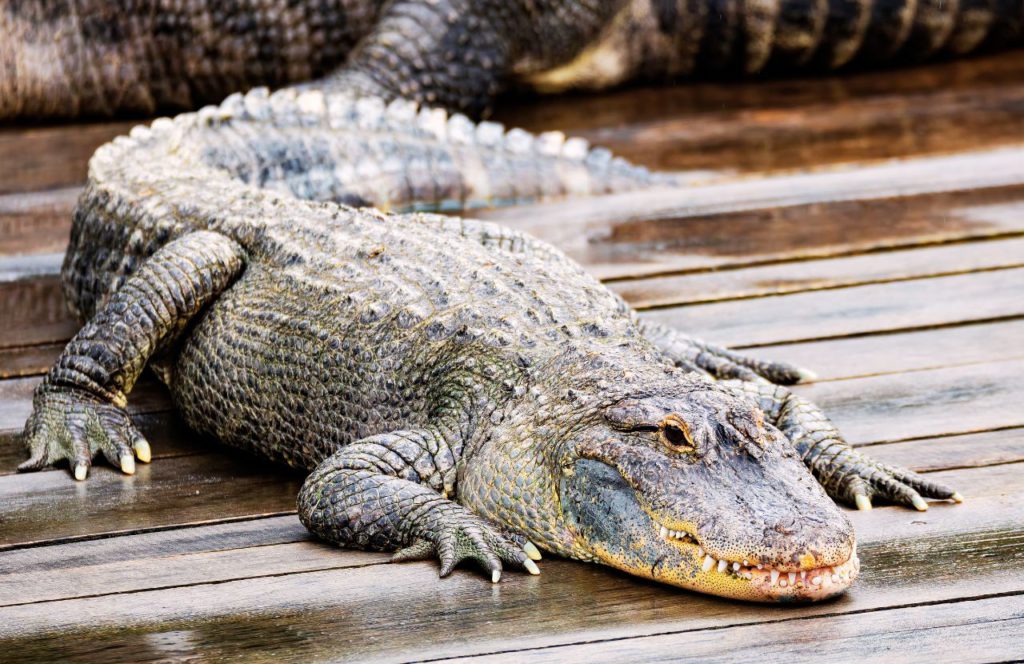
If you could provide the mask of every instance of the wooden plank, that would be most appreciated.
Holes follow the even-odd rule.
[[[532,662],[735,662],[757,653],[757,662],[818,663],[825,657],[830,661],[847,661],[888,663],[905,657],[917,661],[942,661],[949,657],[951,644],[955,644],[958,663],[1001,661],[1007,654],[1024,652],[1024,595],[1014,595],[964,602],[877,611],[861,615],[840,615],[785,622],[781,624],[732,627],[719,630],[690,631],[644,638],[630,638],[569,646],[438,661],[483,663],[507,661],[508,654],[528,658]]]
[[[0,320],[0,347],[23,346],[67,341],[77,330],[80,325],[67,310],[58,276],[53,274],[0,282],[0,307],[6,313]]]
[[[931,472],[948,469],[1024,462],[1024,428],[1008,428],[992,431],[959,435],[950,435],[884,444],[873,444],[862,448],[863,452],[881,461],[913,469],[919,472]]]
[[[611,282],[610,287],[638,309],[767,296],[937,276],[942,276],[1024,265],[1024,238],[982,242],[961,243],[821,260],[800,261],[729,270],[718,270],[700,273],[657,277]]]
[[[981,273],[933,278],[745,300],[729,301],[653,310],[642,313],[645,318],[675,327],[695,336],[727,346],[764,345],[930,327],[1015,317],[1024,314],[1024,269],[1016,268]]]
[[[0,195],[0,256],[54,252],[63,252],[67,243],[72,217],[72,213],[80,191],[78,186],[38,192]]]
[[[88,160],[97,147],[119,135],[126,134],[139,120],[26,128],[0,128],[0,193],[35,191],[79,184],[85,181]]]
[[[964,366],[796,386],[794,391],[811,400],[824,410],[852,444],[888,441],[1024,426],[1024,410],[1018,406],[1024,401],[1024,387],[1019,378],[1024,370],[1024,359],[994,363]]]
[[[812,167],[835,163],[952,152],[1018,141],[1024,120],[1020,104],[1024,90],[1024,68],[1020,54],[1003,54],[974,60],[931,64],[893,72],[876,71],[722,84],[717,82],[635,88],[596,95],[578,95],[507,101],[498,107],[496,119],[534,131],[559,130],[582,137],[653,168],[735,170],[743,172]]]
[[[302,477],[298,474],[231,450],[220,450],[206,454],[161,459],[154,464],[139,464],[135,476],[127,476],[103,464],[94,465],[88,482],[76,484],[64,470],[0,476],[0,501],[4,506],[3,527],[0,531],[0,549],[37,544],[49,540],[75,538],[261,515],[293,512]]]
[[[850,254],[868,251],[1020,234],[1022,228],[1024,151],[1016,148],[810,173],[748,179],[717,184],[662,189],[473,212],[473,216],[502,223],[530,233],[557,246],[602,279],[623,278],[681,271]]]
[[[52,366],[66,345],[65,341],[25,347],[0,348],[0,379],[29,376],[44,373]]]
[[[642,581],[593,565],[545,558],[540,577],[507,573],[500,585],[492,587],[471,570],[460,570],[447,580],[437,581],[435,563],[354,567],[48,602],[43,610],[33,605],[0,607],[0,630],[6,651],[39,657],[59,651],[62,659],[88,658],[92,652],[116,652],[130,643],[133,660],[146,662],[167,655],[158,645],[168,633],[187,634],[208,656],[245,649],[248,661],[307,661],[324,657],[352,659],[424,659],[564,644],[860,612],[990,594],[1024,592],[1020,525],[1024,476],[1019,468],[998,467],[937,473],[942,480],[964,486],[975,498],[960,506],[937,507],[925,515],[893,508],[853,515],[862,543],[863,575],[852,591],[839,601],[801,607],[771,607],[718,600]],[[300,545],[339,558],[353,554],[310,542]],[[54,640],[53,635],[74,630],[75,640]]]
[[[828,380],[867,376],[1024,358],[1024,320],[1017,319],[992,323],[974,324],[891,334],[832,339],[821,341],[774,345],[746,349],[742,352],[763,358],[789,362],[816,371],[819,380]]]

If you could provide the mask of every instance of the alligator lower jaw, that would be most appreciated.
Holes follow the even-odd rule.
[[[721,581],[746,582],[749,598],[776,601],[796,600],[813,601],[834,596],[846,590],[859,574],[860,564],[855,545],[849,559],[840,565],[823,567],[807,570],[789,571],[758,564],[752,564],[747,560],[739,561],[719,560],[706,553],[692,534],[682,531],[674,531],[662,526],[660,536],[674,543],[696,548],[695,555],[700,565],[700,574],[710,577],[708,581],[713,585],[720,585],[714,580],[718,574]]]

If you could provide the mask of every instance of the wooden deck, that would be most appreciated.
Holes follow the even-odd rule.
[[[488,212],[482,215],[528,230],[562,247],[648,315],[713,340],[814,368],[821,379],[799,391],[820,403],[853,441],[878,458],[932,473],[968,496],[963,505],[936,504],[927,514],[889,507],[853,514],[864,570],[853,590],[837,601],[794,609],[724,601],[648,583],[597,566],[546,558],[539,578],[510,573],[495,587],[470,570],[439,581],[434,563],[388,565],[387,556],[338,550],[310,540],[293,513],[300,477],[201,440],[177,422],[160,387],[144,379],[130,400],[136,420],[153,444],[155,461],[129,478],[101,465],[86,484],[74,484],[63,469],[19,476],[14,470],[23,453],[18,439],[36,383],[76,327],[64,311],[56,274],[74,200],[92,150],[134,122],[0,130],[0,661],[269,661],[482,659],[556,661],[736,660],[781,661],[1002,661],[1024,656],[1024,57],[1018,53],[889,73],[867,73],[845,78],[635,90],[599,96],[529,102],[503,111],[500,119],[532,129],[563,128],[654,168],[692,171],[694,188]]]

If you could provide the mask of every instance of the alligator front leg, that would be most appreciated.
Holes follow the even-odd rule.
[[[473,559],[490,574],[492,582],[499,581],[504,562],[539,575],[539,569],[531,558],[540,557],[532,545],[521,546],[494,526],[446,497],[454,494],[455,457],[441,434],[430,430],[396,432],[370,437],[351,444],[320,463],[306,480],[298,496],[298,510],[301,522],[319,538],[348,547],[384,551],[397,551],[392,560],[396,562],[436,556],[441,560],[440,577],[446,577],[462,560]]]
[[[150,461],[150,446],[133,425],[125,409],[128,394],[150,357],[171,345],[194,316],[219,295],[243,269],[243,251],[235,242],[221,235],[206,231],[189,234],[162,247],[137,270],[70,342],[34,394],[33,412],[26,425],[24,438],[31,457],[18,467],[20,471],[34,470],[67,459],[77,480],[85,480],[94,457],[99,452],[128,475],[134,472],[136,455],[141,462]]]
[[[762,360],[729,350],[686,335],[670,327],[640,319],[639,326],[644,337],[659,347],[672,362],[682,368],[707,374],[718,379],[734,379],[756,382],[767,381],[781,385],[789,385],[813,379],[814,373],[786,363]]]
[[[834,425],[816,405],[782,387],[763,383],[744,381],[724,381],[726,385],[736,388],[756,401],[770,422],[780,429],[792,443],[806,464],[831,497],[863,510],[872,508],[872,497],[879,496],[921,511],[929,509],[925,498],[962,501],[962,496],[955,490],[909,470],[889,465],[872,459],[849,445]]]

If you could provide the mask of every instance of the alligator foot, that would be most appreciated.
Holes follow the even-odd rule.
[[[707,374],[719,380],[735,379],[745,381],[774,383],[780,385],[789,385],[812,380],[816,377],[813,372],[786,363],[762,360],[726,349],[689,336],[669,327],[644,321],[641,328],[645,337],[656,345],[679,367]]]
[[[922,511],[929,509],[925,498],[950,500],[960,503],[964,498],[955,490],[912,471],[883,463],[870,458],[849,445],[825,414],[814,404],[782,387],[746,381],[728,381],[729,385],[754,398],[769,421],[780,429],[791,442],[805,463],[832,498],[862,510],[871,509],[873,499],[880,497]]]
[[[68,462],[77,481],[86,479],[94,457],[100,452],[113,465],[129,475],[135,473],[135,460],[149,463],[151,456],[150,445],[133,425],[128,415],[122,408],[106,403],[72,389],[42,385],[35,395],[33,414],[25,428],[25,442],[31,457],[18,467],[19,471],[37,470],[61,461]]]
[[[539,550],[524,538],[522,542],[505,535],[482,519],[461,509],[444,519],[439,532],[430,536],[416,539],[412,544],[396,552],[391,558],[392,562],[399,562],[428,559],[436,557],[441,561],[439,576],[447,577],[459,563],[465,560],[473,560],[489,573],[492,582],[497,583],[500,579],[503,563],[520,567],[535,575],[541,573],[534,560],[539,557]]]

